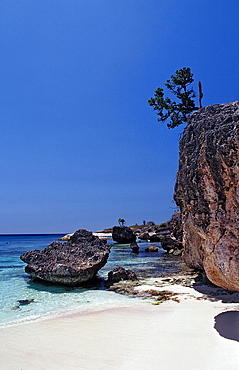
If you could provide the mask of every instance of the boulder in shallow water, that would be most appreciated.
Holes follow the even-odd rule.
[[[131,270],[127,270],[122,267],[118,267],[108,273],[107,287],[108,286],[110,286],[122,280],[130,280],[135,281],[133,280],[138,280],[136,274]]]
[[[130,247],[133,253],[138,253],[139,251],[139,247],[137,243],[136,242],[132,242],[130,245]]]
[[[98,270],[102,268],[106,264],[109,254],[111,245],[107,245],[106,241],[100,239],[87,230],[82,229],[75,232],[67,242],[63,242],[55,241],[43,250],[35,250],[24,253],[20,258],[28,264],[24,270],[34,279],[39,279],[55,283],[73,286],[78,285],[89,280],[94,277]]]
[[[21,305],[27,305],[35,301],[33,300],[35,299],[20,299],[22,300],[18,300],[18,303]]]
[[[151,245],[145,249],[145,252],[158,252],[159,248],[158,247],[154,245]]]
[[[141,232],[143,233],[139,233],[138,238],[142,240],[147,240],[145,241],[149,240],[150,237],[148,232]]]
[[[123,244],[128,244],[136,241],[136,236],[130,228],[125,226],[114,226],[113,229],[112,235],[112,239],[118,243]]]

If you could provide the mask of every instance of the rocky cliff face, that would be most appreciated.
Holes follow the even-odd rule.
[[[187,265],[204,271],[211,282],[226,289],[239,291],[239,178],[239,101],[227,104],[215,105],[202,108],[192,114],[180,142],[180,153],[179,168],[175,190],[175,199],[182,212],[184,255],[185,261]]]

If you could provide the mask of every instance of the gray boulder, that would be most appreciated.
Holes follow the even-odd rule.
[[[35,250],[29,251],[20,256],[21,260],[27,263],[25,270],[34,279],[39,279],[54,283],[63,284],[71,286],[78,285],[89,280],[95,276],[98,270],[102,268],[106,264],[109,254],[111,245],[107,245],[105,240],[101,240],[90,232],[86,230],[82,229],[74,233],[67,242],[63,242],[55,241],[43,250]]]
[[[161,242],[162,238],[162,235],[160,234],[156,234],[156,233],[152,235],[149,237],[150,242]]]
[[[154,245],[151,245],[145,249],[145,252],[158,252],[159,248],[158,247]]]
[[[139,251],[139,247],[137,243],[136,242],[132,242],[130,245],[130,247],[133,253],[138,253]]]
[[[144,240],[149,240],[150,237],[148,232],[143,232],[138,235],[139,239]]]
[[[183,248],[182,241],[178,240],[173,236],[171,235],[167,235],[169,236],[164,236],[161,240],[161,244],[162,248],[166,250],[168,252],[175,250],[181,250],[181,254],[183,250]]]
[[[133,280],[138,280],[136,274],[131,270],[127,270],[122,267],[118,267],[108,273],[108,279],[106,283],[107,286],[110,286],[122,280],[130,280],[135,281]]]
[[[130,228],[125,226],[115,226],[113,227],[112,238],[113,240],[120,244],[129,244],[136,241],[136,236]]]

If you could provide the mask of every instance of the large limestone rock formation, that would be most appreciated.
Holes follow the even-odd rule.
[[[200,109],[191,116],[180,143],[180,153],[179,168],[175,190],[175,199],[182,212],[184,255],[185,262],[191,267],[204,270],[209,280],[217,285],[230,290],[239,291],[239,170],[239,101],[233,103],[209,106]]]
[[[110,250],[111,245],[107,245],[105,240],[101,240],[90,232],[82,229],[77,231],[70,237],[69,241],[62,243],[56,240],[43,250],[35,250],[24,253],[20,258],[28,264],[24,270],[34,279],[36,278],[55,283],[69,285],[71,286],[78,285],[91,279],[97,272],[101,268],[106,264]]]

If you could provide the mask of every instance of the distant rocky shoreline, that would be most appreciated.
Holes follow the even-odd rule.
[[[95,232],[92,234],[100,239],[112,239],[117,242],[123,244],[129,244],[137,239],[137,242],[145,241],[154,243],[155,242],[160,242],[163,249],[167,251],[170,254],[177,255],[181,255],[183,250],[182,237],[183,232],[182,229],[182,224],[181,215],[180,211],[175,212],[170,220],[160,225],[137,225],[126,227],[128,226],[116,226],[102,230],[102,231]],[[120,240],[114,239],[113,234],[114,228],[120,230],[124,231],[124,234],[130,229],[135,236],[135,238],[128,232],[130,235],[129,237],[125,236]],[[73,234],[67,234],[58,240],[66,241],[70,240],[70,239]]]
[[[43,250],[37,250],[29,251],[20,256],[23,261],[27,263],[25,270],[34,280],[38,279],[58,284],[62,284],[70,286],[76,286],[91,280],[102,267],[106,264],[112,244],[107,243],[107,239],[111,238],[119,244],[129,244],[132,253],[139,253],[140,247],[140,242],[160,242],[164,250],[175,256],[181,255],[182,251],[182,245],[180,227],[180,213],[175,213],[170,221],[165,225],[147,225],[129,227],[125,226],[115,226],[111,229],[104,230],[96,233],[81,229],[72,234],[67,234],[59,241],[55,241]],[[117,272],[118,280],[131,280],[134,275],[133,271],[125,271],[121,269],[121,273]],[[144,252],[151,253],[157,253],[159,248],[155,245],[149,245]]]

